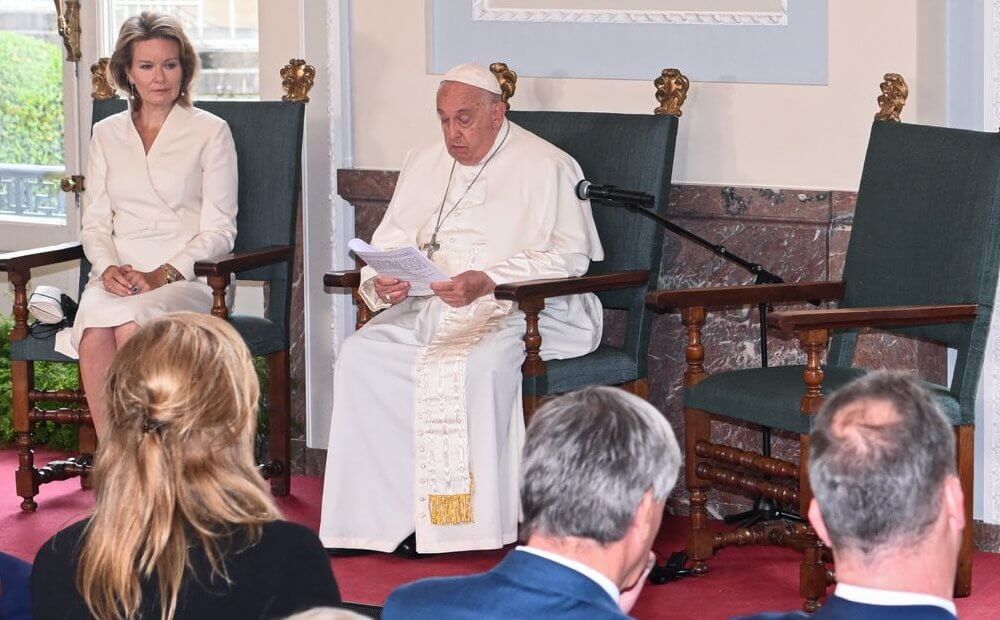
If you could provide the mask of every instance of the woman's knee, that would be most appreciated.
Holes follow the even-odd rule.
[[[134,322],[128,322],[114,328],[114,335],[117,346],[119,348],[124,345],[127,340],[132,337],[139,328],[139,325]]]

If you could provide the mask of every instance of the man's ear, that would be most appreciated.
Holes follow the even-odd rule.
[[[966,519],[964,494],[962,490],[961,483],[957,476],[949,475],[944,481],[942,497],[942,509],[947,516],[949,529],[955,532],[961,532],[967,526]]]
[[[812,497],[808,511],[808,517],[811,524],[817,535],[826,546],[832,548],[828,531],[822,515],[820,507],[816,499]]]

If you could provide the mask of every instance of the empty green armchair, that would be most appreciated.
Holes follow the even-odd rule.
[[[972,522],[974,405],[1000,264],[1000,135],[876,120],[871,131],[842,281],[661,291],[646,296],[649,306],[661,312],[679,312],[687,332],[684,403],[687,489],[690,493],[690,529],[687,548],[695,573],[707,573],[709,560],[720,548],[735,544],[777,544],[806,550],[800,569],[800,590],[808,612],[816,609],[832,577],[825,564],[826,551],[807,523],[768,522],[725,533],[708,529],[706,503],[710,487],[716,483],[769,498],[786,511],[805,516],[811,495],[806,464],[813,419],[825,396],[866,371],[851,364],[859,329],[873,328],[946,345],[959,352],[951,385],[926,384],[954,425],[958,443],[958,469],[965,494],[968,523]],[[703,364],[707,349],[700,334],[708,308],[811,300],[839,300],[836,308],[776,312],[769,315],[769,325],[800,344],[807,360],[804,365],[737,370],[708,375]],[[773,428],[799,437],[802,461],[794,463],[718,444],[711,440],[710,424],[713,416]],[[969,595],[971,588],[972,527],[966,528],[955,587],[956,596]]]

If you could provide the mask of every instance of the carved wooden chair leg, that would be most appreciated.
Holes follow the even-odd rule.
[[[277,496],[287,496],[290,492],[290,459],[291,455],[290,436],[290,387],[288,381],[290,365],[288,351],[284,350],[268,355],[269,379],[269,460],[278,471],[270,470],[270,482],[273,494]]]
[[[17,494],[22,498],[21,509],[25,511],[36,511],[37,505],[33,498],[38,494],[39,483],[34,465],[34,454],[32,446],[32,426],[30,418],[31,407],[27,394],[34,389],[34,370],[33,363],[28,361],[11,361],[12,385],[12,405],[13,423],[16,436],[15,442],[18,450],[18,468],[15,473],[15,477]]]
[[[810,613],[817,611],[820,606],[819,601],[826,593],[828,574],[826,566],[823,562],[823,544],[809,527],[808,533],[805,534],[805,544],[803,560],[800,566],[800,595],[804,598],[803,610]]]
[[[79,449],[82,457],[79,461],[87,464],[80,476],[80,482],[81,488],[88,489],[92,488],[91,471],[92,460],[97,448],[97,437],[96,432],[92,424],[82,424],[79,428]]]
[[[694,409],[684,408],[685,428],[685,474],[686,486],[690,494],[689,529],[687,548],[688,555],[692,563],[692,573],[703,574],[708,571],[708,561],[714,553],[714,536],[708,525],[707,498],[711,483],[697,475],[698,458],[695,450],[698,441],[708,441],[710,437],[710,416],[705,412]]]
[[[969,425],[955,427],[957,458],[957,469],[964,496],[966,522],[959,554],[954,590],[954,597],[965,597],[971,595],[972,585],[972,554],[974,546],[973,533],[974,458],[974,427]]]
[[[621,388],[643,399],[648,399],[649,391],[649,386],[648,379],[643,378],[620,385]]]
[[[545,307],[545,299],[538,299],[519,303],[519,309],[524,312],[526,325],[523,339],[525,346],[525,359],[522,365],[522,376],[526,379],[533,377],[545,376],[547,371],[545,361],[541,358],[540,351],[542,340],[539,328],[540,311]],[[523,395],[524,422],[527,426],[537,409],[541,404],[541,399],[533,395]]]
[[[685,471],[686,485],[690,495],[690,525],[687,551],[692,563],[692,570],[696,575],[708,572],[708,561],[714,553],[714,537],[708,526],[707,498],[710,482],[698,476],[697,471],[698,460],[696,446],[699,441],[710,441],[710,428],[711,420],[709,414],[703,411],[685,408]],[[681,319],[687,333],[687,343],[685,351],[686,367],[684,378],[685,387],[693,386],[707,377],[703,364],[705,356],[701,332],[705,322],[705,308],[693,307],[683,310]]]
[[[803,609],[811,613],[816,611],[820,605],[819,600],[826,595],[829,574],[824,559],[828,555],[827,550],[811,527],[806,526],[805,531],[804,557],[800,567],[800,595],[804,598]],[[808,462],[810,451],[809,435],[800,435],[800,454],[799,477],[797,486],[799,499],[799,514],[806,517],[812,497],[808,473]]]

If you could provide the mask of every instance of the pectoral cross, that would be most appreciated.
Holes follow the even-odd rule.
[[[434,254],[440,249],[440,244],[436,242],[436,234],[434,234],[428,243],[422,244],[419,249],[423,250],[426,254],[428,259],[432,259]]]

